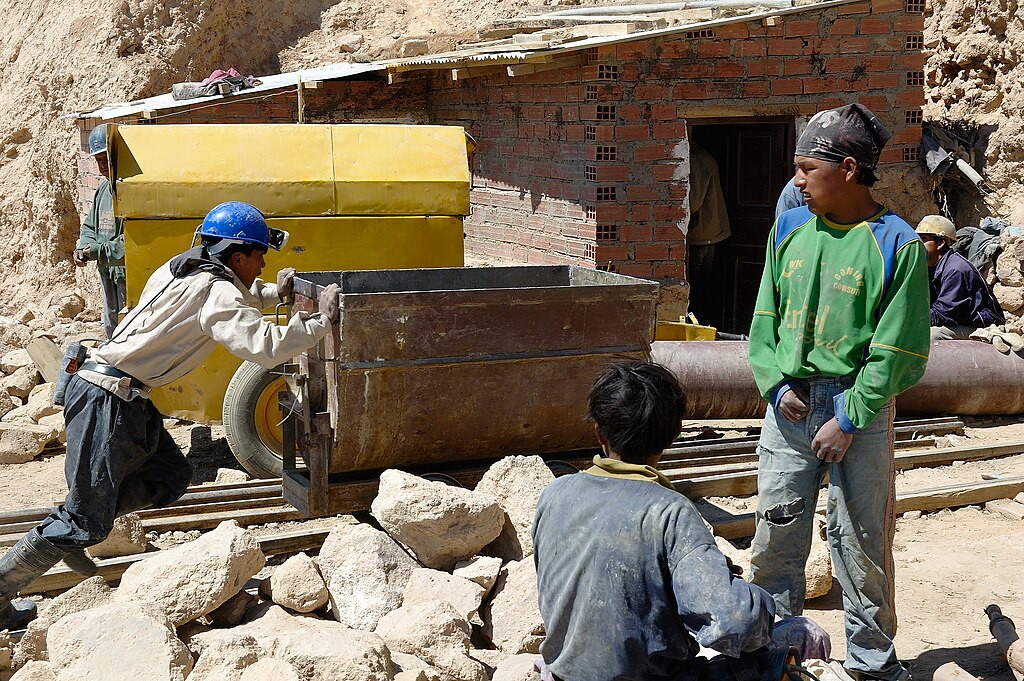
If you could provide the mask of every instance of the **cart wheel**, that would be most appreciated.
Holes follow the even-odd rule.
[[[573,474],[579,472],[578,468],[572,464],[561,460],[550,460],[545,463],[551,471],[556,477],[560,477],[564,475]]]
[[[442,473],[430,473],[420,476],[424,479],[436,482],[441,482],[449,486],[465,488],[463,487],[465,486],[452,476]]]
[[[246,361],[237,370],[228,385],[223,404],[223,418],[228,444],[234,456],[247,472],[258,478],[278,477],[282,475],[283,434],[280,424],[281,416],[278,404],[278,394],[286,385],[283,377],[255,363]]]

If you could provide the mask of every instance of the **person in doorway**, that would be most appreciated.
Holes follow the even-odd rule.
[[[690,169],[690,192],[689,196],[690,220],[687,235],[688,263],[687,278],[691,286],[691,300],[696,313],[701,314],[708,311],[699,304],[713,287],[712,270],[714,262],[716,245],[732,235],[717,162],[706,149],[693,142],[691,146]]]
[[[263,215],[251,205],[229,201],[212,209],[196,231],[201,243],[165,263],[149,279],[136,306],[117,327],[110,340],[98,347],[67,381],[64,398],[67,438],[66,473],[69,490],[66,500],[0,559],[0,629],[20,629],[36,614],[33,602],[11,600],[19,591],[60,560],[85,576],[97,570],[83,549],[102,541],[110,532],[116,517],[132,511],[165,506],[180,498],[190,481],[191,467],[163,425],[162,417],[149,399],[150,390],[181,378],[202,363],[218,343],[240,358],[271,367],[308,349],[326,335],[338,311],[338,286],[333,284],[321,291],[318,314],[294,314],[284,327],[266,321],[260,311],[290,296],[294,269],[287,268],[278,273],[276,285],[259,281],[268,247],[280,250],[288,234],[268,227]]]
[[[796,184],[807,205],[784,212],[770,232],[765,266],[750,331],[749,359],[758,388],[769,403],[759,443],[758,502],[750,579],[772,593],[781,617],[800,615],[805,601],[804,573],[821,482],[828,471],[827,535],[835,574],[842,588],[847,646],[846,669],[857,678],[905,681],[911,675],[898,659],[893,641],[896,632],[892,548],[894,525],[893,398],[916,383],[924,374],[929,348],[926,250],[911,226],[876,202],[871,191],[881,150],[890,136],[872,112],[858,103],[814,115],[796,145]]]
[[[108,340],[117,325],[119,312],[126,303],[123,220],[114,216],[107,158],[107,124],[101,124],[91,131],[88,142],[89,153],[96,161],[99,172],[103,178],[96,189],[90,209],[81,225],[79,238],[72,255],[73,263],[81,268],[91,261],[96,262],[103,298],[102,321]]]
[[[951,221],[939,215],[929,215],[922,219],[916,230],[925,246],[930,277],[931,306],[930,311],[931,341],[942,340],[967,339],[976,329],[1005,324],[1005,316],[980,272],[964,257],[951,248],[956,239],[956,229]]]
[[[768,592],[743,580],[718,547],[695,507],[656,467],[663,451],[680,433],[686,398],[676,378],[663,367],[638,360],[613,364],[597,380],[588,398],[588,413],[605,456],[596,456],[592,469],[555,479],[541,494],[532,531],[540,608],[546,633],[537,664],[544,680],[587,681],[598,679],[734,679],[744,670],[758,678],[766,668],[777,667],[778,674],[761,678],[780,678],[792,644],[815,658],[828,654],[827,634],[807,619],[797,618],[773,633],[774,605]],[[710,661],[698,655],[698,643],[724,655]]]
[[[805,204],[803,195],[795,183],[796,178],[794,176],[786,185],[778,197],[775,213],[776,220],[786,211],[806,205]]]

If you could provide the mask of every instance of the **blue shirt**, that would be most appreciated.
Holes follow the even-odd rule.
[[[957,252],[950,250],[943,255],[932,272],[930,283],[931,297],[930,322],[932,326],[965,326],[977,328],[984,328],[994,324],[1001,325],[1005,323],[1005,316],[981,274],[970,262]]]
[[[805,205],[805,201],[801,192],[795,185],[792,178],[781,193],[778,200],[775,213],[775,218],[778,219],[780,215],[788,210]]]

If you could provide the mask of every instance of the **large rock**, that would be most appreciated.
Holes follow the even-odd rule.
[[[993,293],[1003,309],[1012,313],[1017,311],[1024,307],[1024,287],[1018,286],[1007,286],[1000,283],[996,283],[993,288]]]
[[[53,398],[55,383],[43,383],[34,387],[29,394],[26,402],[23,406],[13,409],[4,416],[4,421],[35,423],[46,417],[61,414],[61,408],[53,404]]]
[[[461,561],[456,564],[453,574],[471,581],[483,587],[485,597],[490,593],[496,581],[502,566],[502,559],[492,556],[478,556],[466,561]]]
[[[0,463],[23,463],[31,460],[42,453],[47,444],[55,439],[56,434],[52,427],[28,423],[10,423],[0,422]]]
[[[10,679],[10,681],[58,681],[51,665],[47,662],[33,661],[22,667]]]
[[[811,549],[805,569],[806,587],[806,598],[811,599],[826,595],[831,590],[833,582],[832,566],[829,548],[825,532],[825,524],[820,518],[816,518],[812,539]]]
[[[406,605],[384,616],[378,624],[377,632],[391,649],[416,656],[433,666],[439,673],[442,681],[487,681],[487,673],[483,665],[469,656],[471,625],[446,601],[412,605]]]
[[[996,275],[1000,283],[1009,286],[1020,286],[1024,285],[1024,275],[1021,271],[1021,262],[1013,251],[1005,251],[998,256],[996,263]]]
[[[144,679],[148,681],[183,681],[192,669],[193,660],[186,646],[177,638],[173,624],[158,607],[146,603],[116,602],[63,617],[48,629],[47,645],[50,662],[59,679]]]
[[[297,670],[303,681],[391,681],[391,664],[388,648],[380,637],[367,632],[350,629],[339,623],[291,613],[276,605],[263,603],[250,611],[250,621],[234,628],[212,630],[198,633],[189,638],[189,645],[199,656],[195,671],[188,681],[234,681],[260,658],[272,658],[288,662]]]
[[[63,413],[61,412],[39,418],[37,424],[46,428],[51,432],[52,436],[51,442],[58,442],[62,444],[66,444],[66,425]]]
[[[29,365],[18,369],[8,376],[0,380],[0,389],[5,391],[10,395],[26,400],[34,387],[40,383],[41,377],[34,365]]]
[[[252,478],[245,472],[240,470],[228,468],[218,468],[215,479],[213,484],[224,484],[248,482]]]
[[[53,599],[48,607],[42,610],[36,619],[29,623],[16,651],[14,661],[16,666],[20,666],[31,660],[47,660],[47,633],[52,625],[65,616],[85,611],[109,603],[112,597],[112,592],[101,576],[95,576],[85,580]]]
[[[511,456],[498,461],[490,467],[476,487],[477,492],[496,498],[506,515],[502,531],[498,538],[485,549],[486,553],[501,557],[504,561],[519,560],[533,554],[531,531],[540,495],[546,486],[554,480],[554,475],[539,456]]]
[[[395,681],[440,681],[441,674],[438,670],[417,656],[391,649],[391,657],[395,674]]]
[[[158,553],[129,567],[123,575],[116,596],[119,601],[136,601],[156,604],[178,626],[212,611],[240,590],[245,583],[265,565],[265,558],[253,534],[239,527],[235,521],[222,522],[215,530],[193,541]]]
[[[534,665],[537,655],[530,653],[524,653],[507,658],[498,665],[490,681],[539,681],[540,676]]]
[[[364,40],[363,36],[358,33],[348,33],[337,39],[338,50],[343,53],[355,53],[363,46]]]
[[[135,513],[129,513],[115,519],[114,526],[111,532],[105,540],[100,543],[89,548],[88,553],[94,558],[106,558],[133,555],[145,552],[148,545],[146,534],[139,516]]]
[[[372,513],[391,536],[411,549],[422,563],[428,567],[449,571],[457,562],[474,556],[501,533],[504,522],[504,512],[493,497],[439,482],[432,482],[404,472],[391,469],[381,474],[379,491],[371,506]]]
[[[245,669],[241,674],[240,681],[301,681],[298,673],[293,665],[287,661],[271,658],[263,658]]]
[[[17,348],[9,351],[0,358],[0,372],[9,375],[24,367],[35,366],[27,350],[21,348]]]
[[[528,652],[537,653],[544,636],[544,625],[539,611],[536,570],[532,559],[525,559],[521,561],[508,563],[501,571],[489,602],[483,608],[482,615],[484,622],[483,632],[499,650],[510,655]]]
[[[270,578],[270,585],[273,602],[291,610],[301,613],[308,613],[321,607],[327,603],[329,598],[327,587],[316,564],[303,552],[288,558],[282,565],[277,568]]]
[[[47,309],[53,312],[55,316],[67,319],[73,319],[85,309],[85,302],[82,296],[77,293],[71,292],[52,295]]]
[[[10,395],[5,391],[0,391],[0,418],[2,418],[11,411],[17,409]]]
[[[441,601],[449,603],[465,619],[471,623],[482,624],[478,613],[485,591],[483,587],[467,579],[427,568],[420,568],[413,571],[404,591],[402,605],[411,605]]]
[[[248,609],[258,603],[257,597],[242,589],[206,616],[217,627],[231,627],[236,626],[242,622]]]
[[[420,566],[390,536],[366,524],[342,522],[331,531],[321,548],[317,561],[329,592],[332,611],[338,621],[352,628],[372,632],[381,616],[400,606],[403,591],[413,570]]]
[[[429,51],[429,47],[427,41],[422,39],[408,39],[401,43],[399,50],[402,57],[412,57],[426,55]]]

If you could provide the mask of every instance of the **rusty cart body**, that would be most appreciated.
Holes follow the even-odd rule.
[[[657,283],[575,266],[530,266],[300,273],[295,278],[295,307],[314,311],[320,290],[332,282],[340,284],[340,319],[327,338],[300,358],[280,399],[284,418],[284,498],[310,517],[366,509],[374,497],[380,472],[391,467],[417,473],[442,472],[466,484],[475,482],[490,463],[505,456],[537,454],[560,459],[590,458],[597,444],[592,425],[586,419],[586,398],[596,376],[614,360],[649,357],[655,318]]]

